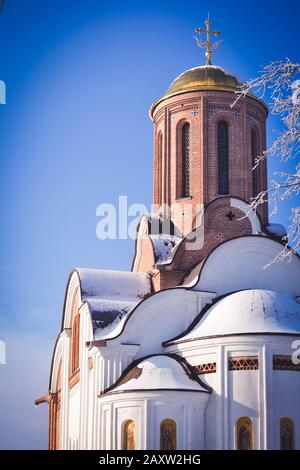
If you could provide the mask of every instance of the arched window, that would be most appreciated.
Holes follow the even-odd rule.
[[[282,417],[280,421],[280,449],[283,450],[293,450],[294,448],[294,424],[293,422],[290,418],[286,417]]]
[[[129,420],[124,424],[123,439],[123,450],[135,450],[135,425],[134,421],[130,420]]]
[[[162,421],[160,425],[160,450],[176,450],[177,444],[177,438],[176,423],[174,420],[167,418]]]
[[[190,176],[190,123],[185,123],[182,127],[182,146],[181,144],[182,152],[182,182],[181,197],[188,197],[190,192],[189,184]]]
[[[253,448],[253,435],[252,420],[248,417],[240,417],[237,422],[236,427],[236,446],[237,450],[252,450]]]
[[[259,171],[259,167],[258,165],[255,169],[254,167],[256,163],[256,160],[259,155],[258,133],[257,133],[256,129],[251,128],[251,148],[252,170],[252,181],[253,193],[253,197],[257,196],[260,190]]]
[[[219,121],[218,124],[218,194],[223,195],[229,195],[229,139],[228,124],[224,121]]]
[[[162,133],[160,132],[158,133],[157,148],[157,162],[158,166],[157,167],[157,175],[158,195],[158,203],[162,205],[162,164],[163,148],[163,144]]]
[[[71,374],[75,372],[78,369],[79,365],[79,344],[80,322],[80,317],[78,313],[77,313],[73,321],[72,329],[71,350]]]

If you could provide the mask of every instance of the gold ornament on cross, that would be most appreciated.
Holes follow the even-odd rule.
[[[195,31],[200,34],[198,35],[205,33],[206,35],[206,41],[202,41],[199,37],[194,36],[196,40],[199,47],[202,48],[206,48],[205,57],[206,55],[206,65],[211,65],[212,52],[220,45],[221,41],[221,40],[217,41],[213,43],[211,40],[211,36],[215,36],[217,37],[221,34],[220,31],[216,30],[210,30],[211,22],[210,20],[209,15],[209,13],[207,18],[204,22],[206,26],[206,29],[202,28],[197,28]]]

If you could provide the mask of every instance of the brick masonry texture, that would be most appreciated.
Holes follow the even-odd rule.
[[[202,204],[205,209],[204,220],[204,239],[201,247],[191,250],[188,240],[184,240],[176,251],[171,264],[154,268],[153,248],[149,239],[142,242],[142,256],[138,271],[153,272],[152,279],[154,290],[158,290],[179,285],[191,272],[216,246],[224,241],[243,235],[252,233],[250,221],[240,210],[230,207],[230,197],[235,197],[250,202],[254,194],[251,132],[254,128],[258,137],[258,151],[260,155],[266,148],[266,123],[267,111],[263,103],[254,97],[248,96],[242,99],[232,108],[236,96],[233,92],[217,91],[199,91],[180,94],[166,99],[158,104],[153,113],[154,135],[154,204],[159,205],[164,204],[168,206],[177,205],[177,210],[171,210],[171,217],[176,226],[180,229],[185,237],[190,233],[191,227],[184,227],[182,223],[186,204],[190,204],[192,215],[192,229],[197,229],[196,216]],[[217,130],[220,119],[228,123],[229,143],[229,196],[218,195],[218,141]],[[190,125],[190,197],[180,199],[180,184],[182,171],[181,156],[182,148],[181,128],[187,121]],[[267,164],[264,160],[258,167],[257,174],[259,192],[267,188]],[[268,209],[266,203],[257,210],[263,225],[268,222]],[[231,221],[227,215],[230,210],[234,215]]]
[[[230,108],[236,97],[233,92],[210,91],[201,91],[181,94],[167,99],[160,103],[155,110],[153,118],[154,126],[154,204],[185,204],[185,200],[177,199],[179,193],[178,187],[181,171],[180,147],[181,143],[180,131],[184,122],[190,122],[190,190],[191,202],[195,208],[200,204],[207,204],[218,196],[218,158],[217,125],[220,120],[225,120],[229,126],[229,187],[231,196],[238,197],[250,202],[253,195],[253,182],[251,140],[251,128],[257,131],[260,154],[266,147],[266,135],[265,124],[267,113],[263,104],[258,100],[250,96],[240,100],[235,107]],[[258,167],[259,189],[264,190],[267,185],[267,177],[266,160]],[[263,222],[267,223],[267,203],[260,210]],[[162,137],[162,152],[159,152],[158,139],[159,132]]]

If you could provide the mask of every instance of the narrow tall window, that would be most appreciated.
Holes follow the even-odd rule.
[[[240,417],[237,422],[236,425],[236,446],[237,450],[252,450],[253,448],[253,435],[252,420],[248,417]]]
[[[188,197],[190,190],[189,185],[190,181],[190,127],[189,123],[185,123],[182,128],[182,197]]]
[[[157,175],[158,193],[158,204],[162,204],[162,157],[163,153],[162,150],[163,146],[162,133],[160,132],[158,133],[157,150],[157,160],[158,158],[157,164],[158,162],[157,171]]]
[[[283,450],[293,450],[294,448],[294,425],[293,421],[289,418],[285,417],[280,419],[280,449]]]
[[[134,421],[130,420],[129,420],[125,423],[124,427],[123,438],[123,450],[135,450],[135,425]]]
[[[76,314],[76,315],[73,322],[72,329],[71,350],[71,373],[73,373],[78,369],[79,365],[79,344],[80,322],[80,318],[79,314]]]
[[[218,194],[223,195],[229,195],[229,147],[228,124],[224,121],[219,121],[218,126]]]
[[[160,450],[176,450],[177,442],[176,443],[177,439],[176,423],[174,420],[167,418],[162,421],[160,425]]]
[[[252,181],[253,193],[253,197],[257,196],[260,190],[259,177],[259,167],[258,165],[255,169],[254,167],[256,163],[256,160],[259,154],[258,135],[257,131],[255,129],[251,129],[251,146],[252,168]]]

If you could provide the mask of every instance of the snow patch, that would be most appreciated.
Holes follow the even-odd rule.
[[[203,387],[195,380],[190,377],[179,362],[168,356],[160,355],[151,357],[139,363],[137,367],[142,370],[141,374],[136,378],[131,379],[122,383],[114,389],[114,391],[129,390],[174,389],[181,389],[195,391],[204,391]]]
[[[104,330],[109,327],[111,330],[112,325],[117,323],[134,308],[137,302],[112,301],[108,300],[100,299],[86,299],[89,306],[92,316],[93,329],[94,333],[98,330]]]
[[[180,338],[183,340],[189,340],[201,337],[206,337],[219,335],[252,334],[273,334],[271,333],[299,334],[300,330],[300,306],[293,298],[281,293],[259,289],[248,289],[229,294],[210,307],[209,309],[190,332]]]
[[[77,269],[80,281],[82,298],[88,305],[91,316],[94,336],[95,339],[108,339],[117,336],[122,329],[123,324],[130,313],[137,304],[151,293],[151,287],[150,276],[145,273],[138,273],[118,271],[91,269],[84,269]]]
[[[118,299],[139,300],[151,292],[150,279],[148,275],[144,273],[137,273],[122,271],[105,270],[95,269],[88,269],[78,268],[82,294],[82,298],[93,297],[98,297],[110,299]]]
[[[173,257],[173,254],[177,246],[183,239],[174,235],[162,234],[158,234],[156,235],[149,235],[152,241],[155,255],[155,259],[158,264],[167,264],[171,262]]]

